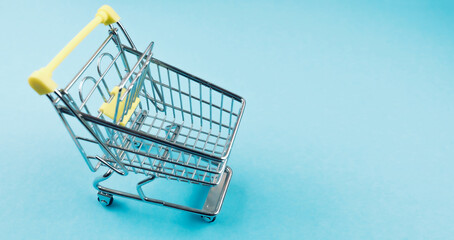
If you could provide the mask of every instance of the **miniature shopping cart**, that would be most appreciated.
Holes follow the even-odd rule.
[[[104,174],[95,179],[93,185],[98,191],[98,202],[107,206],[112,203],[114,195],[182,210],[201,215],[203,219],[209,222],[214,221],[221,208],[233,171],[226,165],[245,106],[245,100],[239,96],[222,88],[152,57],[153,42],[142,52],[138,50],[120,22],[117,13],[106,4],[99,9],[94,19],[76,35],[60,53],[45,67],[33,73],[28,79],[31,86],[36,92],[49,98],[91,171],[106,170]],[[209,186],[209,191],[202,209],[167,202],[146,196],[142,188],[146,184],[159,178]],[[73,79],[63,89],[59,89],[52,79],[52,73],[57,67],[84,38],[101,23],[109,27],[108,36]],[[144,174],[144,179],[136,184],[137,193],[115,190],[99,184],[111,177],[114,173],[125,176],[131,173]]]

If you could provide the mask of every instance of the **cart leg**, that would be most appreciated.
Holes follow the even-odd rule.
[[[102,191],[99,188],[99,183],[106,180],[112,175],[113,171],[114,170],[109,169],[106,173],[101,176],[99,176],[94,180],[93,184],[94,188],[98,190],[98,202],[103,205],[105,206],[109,206],[112,204],[113,200],[113,195],[109,193]]]
[[[99,188],[101,182],[105,181],[106,180],[112,176],[113,170],[109,169],[106,173],[101,176],[96,177],[93,183],[93,186],[96,190],[101,191]]]
[[[151,177],[144,180],[138,183],[136,187],[138,193],[140,197],[143,201],[147,201],[144,199],[146,198],[142,189],[142,186],[151,182],[156,178],[153,174]]]
[[[209,214],[201,216],[203,220],[209,223],[214,222],[218,213],[220,212],[227,190],[228,189],[233,172],[231,168],[227,166],[220,182],[218,185],[211,187],[209,191],[203,207],[202,211]]]
[[[98,191],[98,200],[102,205],[106,206],[110,206],[112,204],[113,200],[113,195],[111,194],[100,191]]]
[[[216,216],[211,216],[213,217],[208,216],[204,216],[202,215],[201,217],[205,222],[210,223],[215,221],[216,220]]]

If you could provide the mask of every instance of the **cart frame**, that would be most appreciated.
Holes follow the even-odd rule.
[[[49,98],[91,171],[95,172],[101,168],[107,168],[106,173],[94,179],[93,186],[98,192],[98,201],[107,207],[113,202],[113,195],[185,211],[200,215],[207,222],[214,221],[222,206],[233,172],[226,164],[245,108],[245,100],[240,96],[152,57],[153,42],[150,43],[144,52],[139,52],[113,9],[104,4],[98,11],[94,19],[45,67],[33,73],[29,79],[29,83],[36,92]],[[70,52],[100,23],[110,26],[109,35],[88,61],[64,89],[58,89],[56,83],[51,79],[52,73]],[[159,178],[211,186],[202,209],[176,204],[146,196],[141,187]],[[100,185],[115,173],[126,177],[130,171],[147,177],[136,185],[137,194],[125,192]],[[110,91],[105,79],[109,71],[113,72],[116,70],[121,81],[114,90]],[[96,115],[87,107],[95,101],[93,95],[97,91],[104,102]],[[96,59],[99,79],[89,76],[82,77]],[[114,43],[119,51],[113,55],[103,51],[110,42]],[[80,102],[75,101],[70,93],[78,81],[80,83],[78,91]],[[71,126],[74,119],[86,130],[84,136]],[[199,96],[191,95],[191,81],[200,87]],[[99,147],[96,155],[89,155],[87,145]],[[95,84],[86,94],[83,89],[89,79]],[[102,60],[107,57],[111,59],[106,70],[102,71]],[[159,81],[154,78],[150,69],[152,65],[157,67]],[[166,83],[161,79],[160,69],[166,69],[168,78]],[[117,63],[118,58],[122,60],[126,73],[122,75]],[[129,63],[127,53],[138,59],[132,68]],[[112,120],[106,119],[109,104],[115,107],[110,116]],[[209,100],[204,100],[202,88],[209,90]],[[216,103],[212,96],[220,93],[220,103]],[[199,111],[193,110],[193,101],[200,105]],[[231,108],[227,110],[223,103],[230,101]],[[189,99],[189,108],[183,103],[183,99]],[[214,110],[218,111],[218,121],[213,116]],[[128,42],[129,46],[122,44],[122,38]],[[186,90],[181,78],[187,80]],[[175,80],[178,84],[178,88],[171,86]],[[226,116],[230,123],[222,124]],[[209,115],[203,115],[205,110],[209,108]],[[145,86],[146,82],[150,84],[149,91]],[[170,79],[172,73],[177,80]],[[179,106],[173,100],[181,102]]]

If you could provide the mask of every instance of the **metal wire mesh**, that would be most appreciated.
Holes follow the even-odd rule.
[[[108,133],[109,137],[105,141],[106,145],[114,152],[130,172],[148,175],[154,175],[158,177],[186,182],[207,184],[208,185],[215,185],[220,179],[220,175],[224,172],[225,162],[215,161],[182,151],[173,149],[149,140],[139,137],[130,135],[124,132],[115,130],[101,125],[97,125],[97,129],[102,129]],[[164,121],[168,127],[161,128],[162,133],[161,138],[174,142],[180,134],[178,128],[172,128],[170,122]],[[144,121],[151,117],[138,114],[131,123],[137,130]],[[78,140],[94,144],[98,143],[90,138],[77,136]],[[103,158],[115,165],[114,161],[104,154]],[[95,156],[88,155],[88,159],[95,159]]]
[[[73,107],[80,112],[80,117],[89,123],[93,131],[103,143],[130,172],[160,177],[174,180],[212,185],[217,184],[224,169],[244,107],[244,100],[239,96],[150,56],[152,42],[144,53],[122,44],[115,31],[111,31],[109,36],[81,70],[65,88],[66,96]],[[108,119],[98,110],[101,103],[112,101],[113,97],[110,92],[114,86],[123,87],[133,94],[126,94],[127,107],[137,97],[140,101],[131,118],[123,128],[116,117]],[[100,145],[94,138],[75,134],[65,119],[64,121],[73,138],[93,172],[105,164],[99,162],[94,168],[89,162],[96,159],[96,154],[84,151],[82,142],[94,145]],[[72,86],[79,82],[78,99],[73,99]],[[62,104],[55,100],[58,111],[71,115]],[[116,162],[104,152],[103,159],[116,167]],[[125,108],[120,114],[124,114],[130,110]],[[98,63],[94,69],[94,62]]]

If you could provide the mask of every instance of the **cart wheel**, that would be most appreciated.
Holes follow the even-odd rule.
[[[210,223],[214,222],[216,220],[216,216],[208,217],[210,216],[201,216],[201,217],[205,222]]]
[[[110,194],[99,191],[98,194],[98,202],[103,205],[106,206],[110,206],[112,204],[113,200],[113,196]]]

